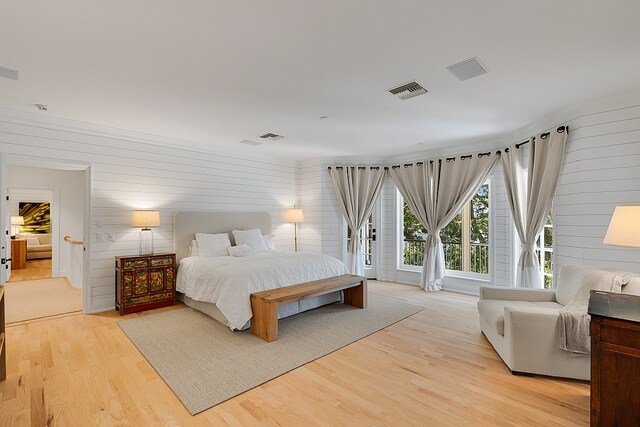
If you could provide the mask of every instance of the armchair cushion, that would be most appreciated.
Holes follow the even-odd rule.
[[[492,287],[484,286],[480,288],[480,300],[499,300],[541,302],[556,302],[555,290],[537,289],[511,288],[499,287]]]
[[[496,331],[502,336],[504,337],[505,309],[517,308],[523,308],[524,311],[535,310],[538,308],[550,309],[558,311],[562,306],[558,303],[549,301],[543,302],[534,302],[518,300],[497,300],[491,299],[489,300],[482,300],[478,302],[478,307],[479,315],[489,324],[493,325]]]

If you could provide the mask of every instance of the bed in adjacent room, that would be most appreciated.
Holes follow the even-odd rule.
[[[331,256],[290,252],[273,249],[271,217],[267,212],[189,211],[176,213],[174,219],[174,238],[177,260],[179,264],[177,282],[178,299],[194,309],[202,312],[234,330],[247,329],[252,315],[250,297],[252,293],[348,274],[348,268],[339,260]],[[341,292],[339,291],[279,306],[278,317],[282,318],[325,305],[341,301]]]

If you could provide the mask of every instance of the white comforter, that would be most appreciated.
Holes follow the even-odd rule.
[[[231,329],[241,329],[252,316],[250,301],[250,293],[337,276],[349,273],[345,265],[337,259],[326,255],[316,255],[282,251],[267,251],[243,257],[224,256],[212,258],[204,257],[190,257],[182,259],[179,266],[176,289],[194,300],[214,303],[227,319]]]

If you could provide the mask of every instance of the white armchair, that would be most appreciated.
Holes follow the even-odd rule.
[[[505,363],[513,373],[529,373],[586,380],[590,379],[590,358],[586,356],[575,356],[566,351],[560,349],[558,331],[560,314],[559,310],[569,303],[577,291],[584,283],[585,273],[594,268],[583,266],[565,266],[560,269],[557,290],[538,290],[514,288],[484,287],[480,288],[480,298],[478,305],[480,328]],[[622,293],[640,294],[640,278],[633,278],[629,284],[623,286]]]

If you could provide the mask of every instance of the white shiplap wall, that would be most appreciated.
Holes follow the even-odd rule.
[[[618,248],[605,246],[602,242],[615,206],[619,204],[640,204],[640,107],[639,103],[628,103],[601,109],[596,108],[569,121],[571,131],[568,138],[564,167],[558,185],[555,202],[555,253],[557,265],[570,264],[584,264],[640,272],[640,250]]]
[[[377,237],[376,248],[380,251],[379,262],[377,273],[377,278],[381,280],[397,281],[397,272],[396,267],[398,255],[398,238],[396,222],[396,188],[391,178],[387,175],[384,181],[379,198],[380,208],[379,210],[380,214],[379,226],[377,230]]]
[[[513,224],[507,198],[502,166],[498,163],[495,167],[491,175],[491,192],[490,196],[491,200],[491,231],[492,245],[491,270],[492,284],[502,286],[511,286],[513,271],[512,261],[513,259]]]
[[[343,260],[345,231],[341,212],[338,205],[327,169],[329,165],[335,164],[328,160],[319,159],[317,160],[307,160],[298,162],[298,174],[300,190],[299,200],[305,216],[305,223],[299,225],[299,247],[302,251],[327,254]]]
[[[162,225],[154,230],[155,251],[173,251],[173,213],[182,210],[229,210],[266,211],[272,214],[279,248],[293,249],[293,226],[282,223],[285,210],[296,201],[296,170],[295,162],[261,156],[249,159],[241,155],[158,145],[166,143],[118,136],[107,136],[88,131],[64,129],[48,124],[30,124],[0,115],[0,150],[25,165],[31,162],[72,162],[90,165],[92,173],[91,224],[91,304],[85,310],[93,312],[111,309],[114,305],[114,257],[118,255],[135,254],[138,248],[138,231],[130,228],[131,212],[133,208],[160,209]],[[115,233],[115,241],[97,243],[95,233]],[[104,227],[96,228],[96,220],[101,220]]]

